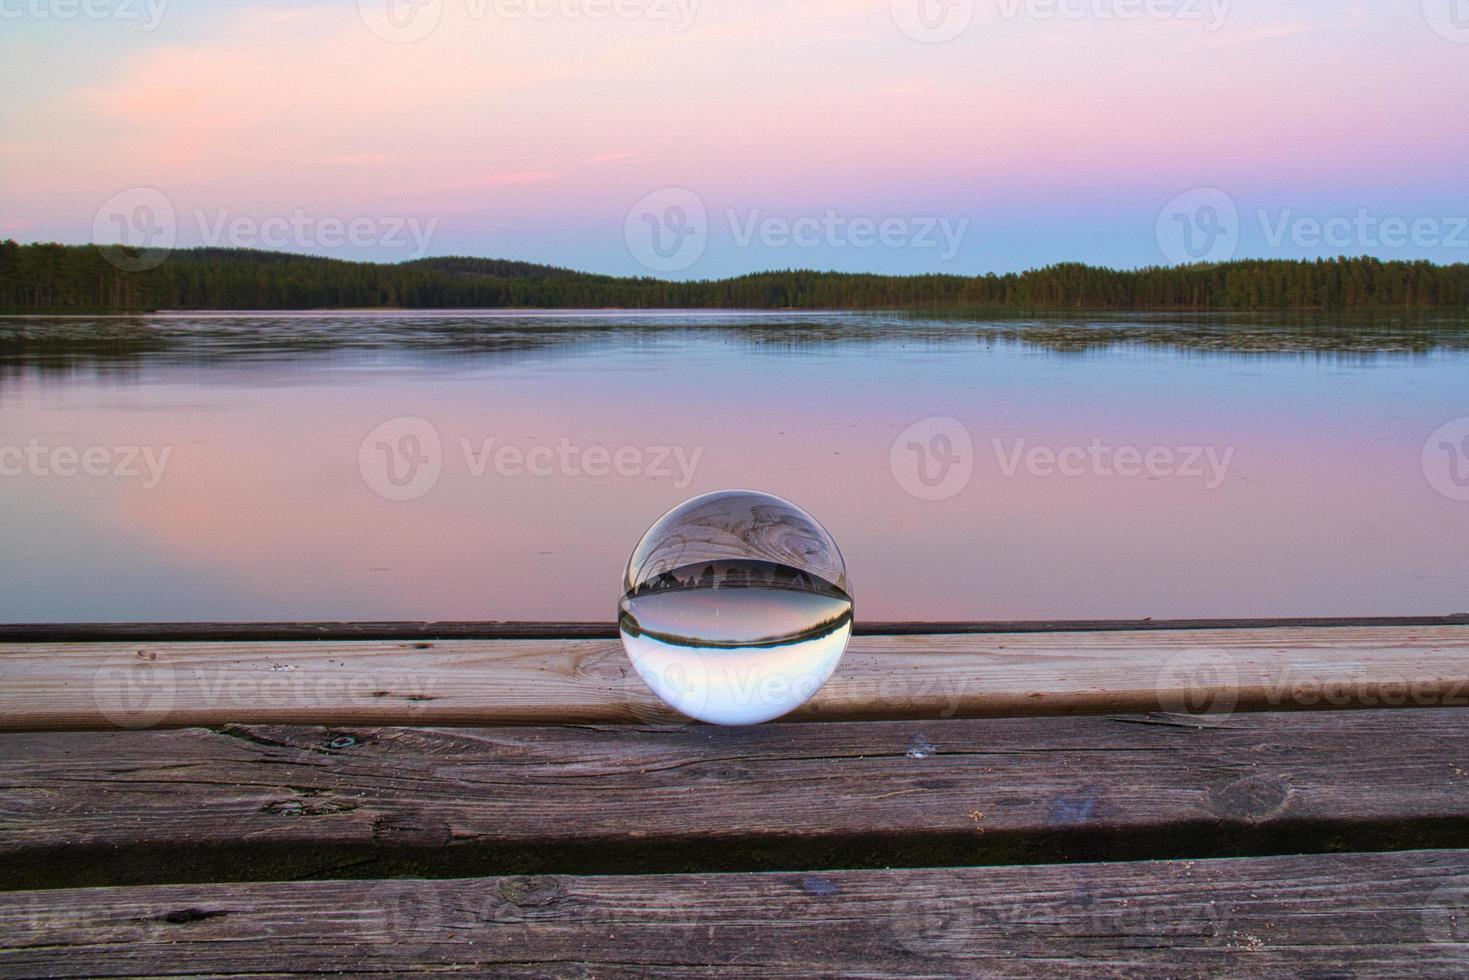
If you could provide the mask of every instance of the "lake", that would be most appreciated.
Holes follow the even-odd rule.
[[[1469,611],[1469,321],[1381,318],[1349,321],[1243,316],[994,319],[863,314],[711,312],[182,314],[110,318],[0,318],[0,621],[613,620],[624,563],[641,534],[664,510],[697,493],[733,486],[765,490],[794,500],[825,523],[845,553],[859,620],[1420,615]]]

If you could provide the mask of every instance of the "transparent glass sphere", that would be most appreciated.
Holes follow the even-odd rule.
[[[640,677],[663,702],[688,717],[720,725],[754,724],[782,716],[809,700],[835,670],[850,636],[854,612],[844,562],[833,538],[810,514],[784,499],[757,491],[729,490],[698,496],[670,510],[645,533],[629,559],[619,606],[619,631],[626,652]]]

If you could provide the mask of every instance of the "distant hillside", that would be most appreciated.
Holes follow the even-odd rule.
[[[255,250],[189,249],[171,252],[155,269],[124,271],[141,257],[135,251],[54,244],[20,244],[0,241],[0,311],[65,310],[403,308],[694,308],[1122,310],[1232,310],[1388,308],[1406,309],[1469,309],[1469,266],[1350,258],[1311,261],[1245,260],[1222,264],[1118,270],[1066,263],[1019,274],[889,276],[794,270],[759,273],[729,279],[686,282],[604,276],[516,261],[462,257],[434,258],[398,264],[374,264]]]

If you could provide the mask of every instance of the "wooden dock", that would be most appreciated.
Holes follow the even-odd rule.
[[[868,627],[819,696],[786,722],[736,730],[683,723],[648,694],[605,626],[381,624],[0,627],[0,976],[91,976],[478,973],[536,976],[1349,975],[1466,976],[1469,962],[1469,622],[1458,618],[1412,621],[1225,623],[960,624]]]

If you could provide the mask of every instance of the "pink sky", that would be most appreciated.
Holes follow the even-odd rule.
[[[383,40],[381,3],[247,5],[160,0],[158,21],[24,16],[6,21],[0,70],[0,233],[26,240],[90,241],[99,207],[132,187],[160,190],[176,210],[178,245],[204,244],[221,219],[367,219],[380,233],[364,247],[295,234],[288,250],[394,261],[424,252],[523,258],[617,273],[645,273],[623,235],[632,204],[659,188],[692,189],[709,211],[709,248],[678,275],[703,276],[791,266],[974,273],[1072,259],[1127,266],[1165,261],[1154,232],[1160,208],[1191,187],[1222,187],[1243,215],[1240,254],[1313,254],[1310,247],[1266,243],[1256,213],[1449,219],[1469,212],[1462,176],[1469,153],[1469,43],[1434,13],[1436,2],[1181,1],[1172,15],[1120,19],[1116,0],[1061,0],[1072,16],[1049,16],[1045,0],[980,0],[959,36],[938,44],[909,37],[904,1],[715,2],[627,0],[634,17],[571,17],[580,0],[541,2],[536,18],[484,0],[434,0],[401,10],[437,18],[425,37],[403,44]],[[950,257],[919,247],[739,244],[726,215],[793,218],[830,212],[856,217],[966,221],[963,241]],[[1469,241],[1387,248],[1356,240],[1347,251],[1443,261],[1469,261]],[[422,243],[388,241],[391,222],[411,217],[431,232]]]

